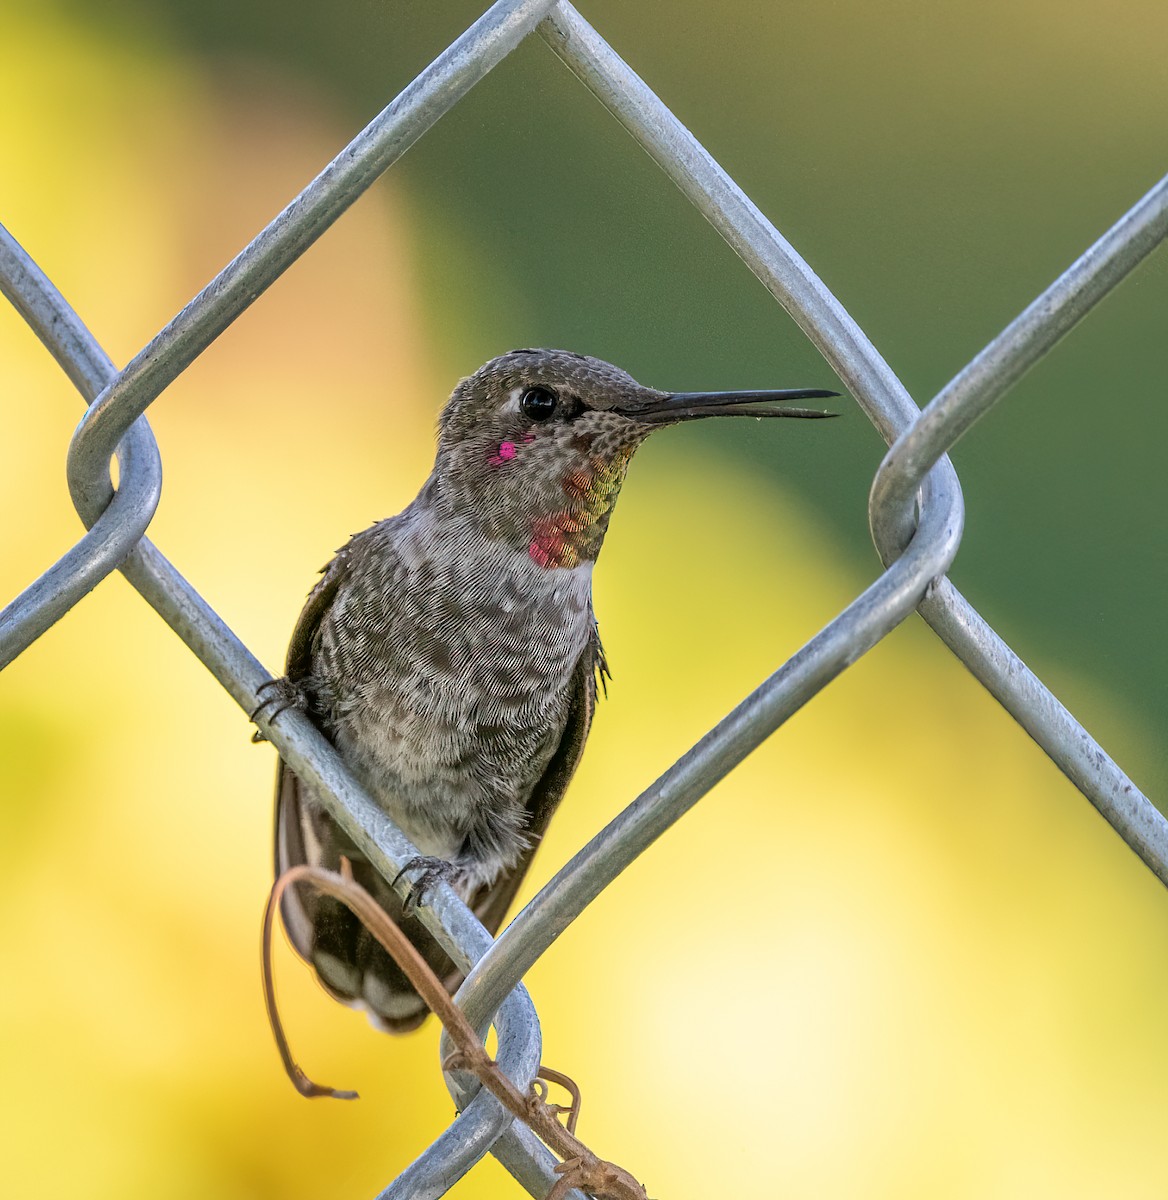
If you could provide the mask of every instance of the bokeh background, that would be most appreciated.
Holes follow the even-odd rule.
[[[530,974],[550,1062],[582,1083],[584,1139],[646,1180],[653,1197],[1163,1196],[1168,1089],[1168,899],[1160,885],[919,621],[909,621],[795,718],[597,901]],[[280,990],[296,1052],[312,1075],[363,1092],[356,1105],[302,1101],[285,1081],[266,1028],[258,981],[258,922],[269,876],[271,748],[251,746],[247,720],[123,579],[111,578],[0,677],[2,1189],[6,1196],[369,1197],[445,1127],[451,1110],[436,1068],[437,1027],[391,1041],[327,999],[284,950]],[[561,345],[603,355],[662,388],[831,385],[828,368],[735,257],[537,39],[479,85],[152,407],[166,490],[150,535],[273,671],[317,568],[350,533],[408,503],[430,466],[435,413],[457,377],[512,345]],[[1168,12],[1160,0],[840,3],[630,5],[593,0],[582,9],[770,215],[843,300],[922,403],[1164,172]],[[122,364],[482,8],[473,1],[0,0],[0,215]],[[679,428],[638,455],[597,574],[596,603],[615,676],[577,781],[536,862],[525,896],[876,574],[864,503],[883,445],[849,406],[833,424]],[[953,579],[1148,792],[1163,797],[1168,779],[1163,629],[1168,260],[1161,250],[956,449],[969,517]],[[8,600],[78,537],[63,470],[79,400],[26,327],[0,309],[2,600]],[[515,1196],[517,1187],[490,1161],[452,1190],[453,1197]]]

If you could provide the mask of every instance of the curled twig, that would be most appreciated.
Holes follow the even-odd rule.
[[[276,999],[271,949],[274,918],[280,899],[287,888],[295,880],[294,875],[302,868],[293,868],[275,881],[265,907],[262,929],[262,973],[265,1004],[270,1026],[287,1075],[300,1094],[308,1098],[327,1097],[339,1099],[358,1099],[358,1092],[336,1089],[315,1083],[302,1070],[293,1058],[279,1014]]]
[[[545,1081],[558,1084],[568,1092],[571,1098],[570,1106],[548,1105],[558,1115],[567,1113],[566,1127],[568,1132],[574,1134],[579,1117],[581,1104],[581,1093],[577,1084],[567,1075],[541,1064],[533,1087],[539,1087],[542,1100],[547,1100],[547,1091]]]
[[[293,866],[275,881],[265,912],[263,939],[264,994],[271,1026],[287,1073],[301,1095],[352,1099],[357,1093],[340,1091],[313,1083],[293,1060],[277,1011],[271,961],[271,932],[275,910],[285,889],[295,883],[308,883],[348,906],[401,968],[412,985],[449,1032],[456,1049],[443,1064],[443,1070],[467,1070],[518,1120],[527,1125],[561,1161],[555,1170],[560,1176],[545,1200],[560,1200],[576,1187],[601,1200],[647,1200],[643,1187],[625,1169],[599,1158],[574,1136],[580,1101],[579,1088],[566,1076],[541,1066],[539,1076],[566,1088],[573,1098],[569,1109],[547,1103],[545,1087],[531,1087],[526,1095],[498,1068],[441,982],[407,938],[369,894],[352,877],[348,862],[343,860],[341,874],[305,865]],[[558,1120],[558,1113],[568,1111],[567,1128]]]

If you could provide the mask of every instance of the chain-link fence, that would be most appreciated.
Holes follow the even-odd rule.
[[[420,916],[468,977],[457,998],[474,1025],[484,1027],[494,1016],[500,1065],[523,1088],[540,1063],[540,1031],[534,1008],[519,980],[555,939],[617,875],[757,745],[915,609],[1065,773],[1160,879],[1168,884],[1168,823],[945,577],[961,543],[964,502],[946,452],[1019,377],[1168,234],[1168,178],[1157,185],[921,410],[835,297],[671,112],[566,1],[500,0],[405,89],[360,135],[119,373],[39,267],[5,231],[0,242],[0,285],[90,405],[70,448],[68,477],[74,503],[89,528],[85,538],[0,613],[0,667],[16,657],[115,568],[119,568],[247,712],[270,674],[145,536],[160,495],[161,459],[144,415],[152,401],[432,125],[529,34],[537,33],[661,167],[806,332],[891,447],[872,482],[870,528],[886,569],[862,594],[706,735],[563,868],[494,942],[448,888],[438,888]],[[544,1196],[553,1185],[555,1160],[534,1135],[458,1073],[447,1077],[460,1111],[450,1128],[383,1192],[387,1197],[439,1197],[488,1151],[495,1154],[532,1194]],[[366,795],[307,717],[290,710],[275,723],[258,718],[264,733],[379,870],[391,879],[416,852]],[[117,454],[120,486],[112,487],[110,464]]]

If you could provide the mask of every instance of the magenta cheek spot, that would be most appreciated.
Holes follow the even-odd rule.
[[[488,459],[489,464],[493,466],[499,466],[515,457],[516,453],[516,447],[514,443],[510,441],[503,441],[499,445],[497,452]]]

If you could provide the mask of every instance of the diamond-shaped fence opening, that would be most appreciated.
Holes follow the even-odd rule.
[[[268,673],[144,535],[158,501],[161,473],[158,451],[143,415],[155,398],[416,140],[529,34],[537,33],[713,225],[811,339],[891,447],[873,482],[869,519],[885,570],[851,604],[711,730],[558,873],[493,943],[466,908],[444,892],[422,910],[423,921],[469,976],[457,998],[474,1025],[496,1024],[502,1069],[522,1087],[530,1084],[539,1063],[540,1035],[534,1008],[519,980],[553,940],[631,861],[785,720],[916,610],[1055,762],[1160,879],[1168,884],[1168,823],[945,577],[961,543],[964,503],[946,452],[1036,360],[1168,234],[1168,179],[1149,192],[920,411],[843,306],[680,122],[568,3],[551,0],[500,0],[408,86],[362,133],[119,373],[52,284],[6,232],[0,242],[0,285],[90,404],[70,450],[68,484],[89,531],[77,545],[0,614],[0,665],[10,662],[116,567],[142,593],[244,709],[251,712]],[[554,1158],[526,1127],[513,1121],[494,1099],[451,1074],[447,1080],[461,1111],[453,1123],[383,1194],[402,1197],[439,1196],[490,1149],[535,1196],[555,1186]],[[288,711],[275,725],[260,717],[263,731],[375,866],[391,879],[415,852],[406,839],[387,822],[305,715]],[[121,486],[110,485],[110,461],[118,455]]]

